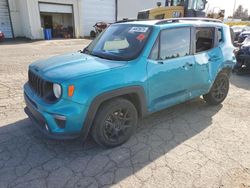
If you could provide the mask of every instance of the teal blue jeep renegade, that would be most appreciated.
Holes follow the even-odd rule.
[[[229,79],[232,68],[235,63],[234,49],[231,38],[230,28],[217,20],[185,18],[177,19],[146,21],[131,21],[112,24],[83,50],[78,52],[53,57],[46,60],[38,61],[29,66],[28,81],[24,86],[24,96],[27,106],[25,110],[32,121],[45,135],[57,139],[68,139],[82,136],[84,140],[89,133],[99,145],[111,147],[120,145],[128,140],[136,127],[138,118],[203,95],[204,100],[208,103],[214,105],[220,104],[226,98],[229,88]]]

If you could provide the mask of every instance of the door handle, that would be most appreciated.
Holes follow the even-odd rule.
[[[216,61],[220,59],[221,58],[217,56],[213,56],[209,58],[209,61]]]
[[[189,67],[192,67],[193,65],[194,64],[188,62],[184,65],[183,66],[184,70],[185,69]]]
[[[157,63],[162,65],[163,64],[165,63],[161,61],[158,61]]]

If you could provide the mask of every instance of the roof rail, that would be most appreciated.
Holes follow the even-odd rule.
[[[192,17],[184,17],[182,18],[173,18],[161,20],[156,23],[156,25],[160,25],[165,24],[178,22],[183,21],[196,21],[211,22],[218,23],[222,23],[222,21],[217,19],[206,18]]]
[[[115,22],[116,23],[123,23],[127,22],[140,21],[136,19],[123,19]]]

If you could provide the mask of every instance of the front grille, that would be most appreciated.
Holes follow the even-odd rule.
[[[28,75],[29,81],[28,79],[29,84],[33,90],[34,90],[37,95],[43,98],[44,96],[44,90],[46,85],[46,81],[42,79],[31,71],[29,69]]]

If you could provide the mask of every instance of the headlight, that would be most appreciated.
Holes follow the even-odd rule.
[[[53,87],[53,92],[55,96],[57,99],[61,97],[62,91],[61,86],[59,84],[55,84],[54,82]]]

